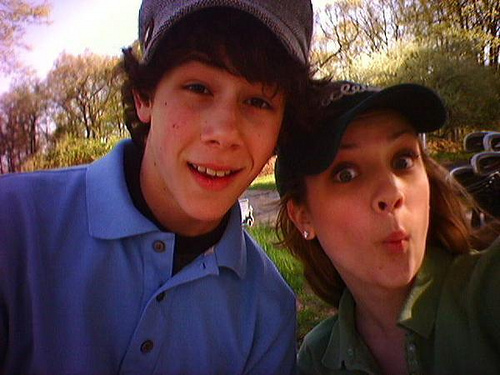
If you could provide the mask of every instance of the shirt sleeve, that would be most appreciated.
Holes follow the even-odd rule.
[[[2,299],[1,295],[0,298],[0,374],[3,374],[3,370],[4,366],[5,358],[7,347],[7,334],[8,336],[7,327],[7,321],[6,321],[4,305]]]
[[[500,241],[495,241],[488,249],[483,251],[480,258],[477,263],[475,271],[471,279],[472,293],[471,304],[476,308],[478,319],[478,326],[485,338],[489,342],[495,347],[497,351],[500,351]]]
[[[9,229],[9,222],[7,213],[9,210],[8,200],[6,198],[4,193],[5,189],[2,184],[2,180],[0,180],[0,208],[0,234],[0,374],[3,374],[6,358],[8,334],[7,308],[6,295],[6,285],[7,271],[6,266],[8,263],[6,251],[9,246],[8,242],[12,235],[8,233]]]

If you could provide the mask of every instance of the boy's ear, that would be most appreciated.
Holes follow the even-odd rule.
[[[305,204],[296,204],[293,200],[289,200],[286,205],[287,211],[289,217],[295,225],[303,237],[307,240],[313,239],[316,235],[311,221],[309,212]]]
[[[149,96],[143,93],[138,92],[137,90],[133,90],[133,96],[137,115],[141,122],[146,123],[150,123],[151,119],[152,101]]]

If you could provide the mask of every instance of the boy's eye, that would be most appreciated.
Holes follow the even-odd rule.
[[[393,164],[393,168],[397,170],[404,170],[409,169],[414,166],[415,161],[419,156],[418,154],[411,152],[401,155],[400,155],[394,159]]]
[[[209,94],[210,92],[203,84],[195,83],[193,84],[189,84],[185,86],[185,88],[196,93],[205,94]]]
[[[252,106],[262,109],[270,109],[271,107],[270,103],[267,101],[263,99],[259,98],[252,98],[248,100],[248,104],[249,104]]]
[[[334,175],[334,180],[337,182],[343,183],[347,183],[351,181],[357,177],[358,176],[358,172],[352,167],[344,167],[342,168],[337,170],[335,174]]]

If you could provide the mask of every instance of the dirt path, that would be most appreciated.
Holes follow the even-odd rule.
[[[249,199],[249,203],[253,208],[253,213],[255,221],[255,224],[270,224],[274,225],[277,217],[278,208],[279,196],[276,190],[248,190],[240,197]]]

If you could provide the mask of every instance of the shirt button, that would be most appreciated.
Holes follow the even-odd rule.
[[[347,351],[348,356],[352,357],[354,354],[354,350],[351,348],[350,347]]]
[[[140,348],[141,352],[145,354],[151,352],[153,349],[154,345],[153,341],[149,340],[147,340],[142,343]]]
[[[163,301],[166,295],[166,292],[162,292],[160,293],[156,296],[156,300],[159,302]]]
[[[416,346],[414,344],[410,344],[408,348],[410,352],[414,353],[416,350]]]
[[[158,253],[161,253],[165,251],[166,247],[164,242],[162,241],[155,241],[153,245],[154,251]]]

